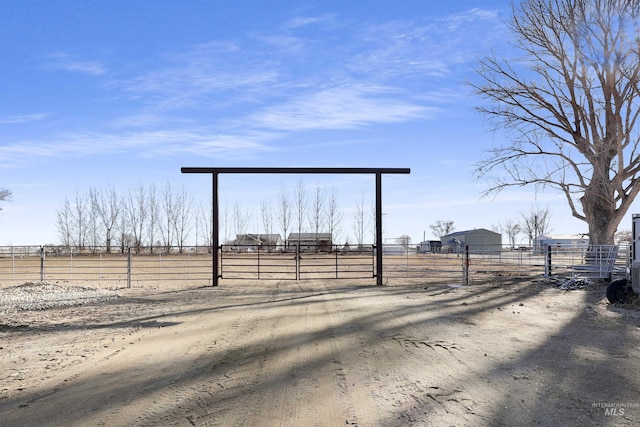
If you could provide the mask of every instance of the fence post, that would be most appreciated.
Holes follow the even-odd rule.
[[[262,246],[263,245],[259,245],[258,247],[257,245],[257,276],[259,280],[260,278],[260,254]]]
[[[45,251],[44,246],[41,246],[40,249],[41,254],[40,259],[40,282],[42,283],[44,282],[45,272]]]
[[[551,276],[552,266],[552,248],[551,244],[546,246],[545,261],[545,277],[549,277]]]
[[[465,244],[465,247],[463,255],[463,284],[465,285],[469,285],[470,281],[469,272],[470,259],[469,258],[469,246]]]
[[[15,247],[11,246],[11,263],[12,279],[15,279],[15,259],[14,248]]]
[[[132,258],[131,253],[131,249],[130,245],[127,249],[127,287],[131,289],[131,264]]]

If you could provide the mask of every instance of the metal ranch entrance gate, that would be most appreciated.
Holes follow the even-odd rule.
[[[250,250],[243,250],[231,245],[222,245],[220,253],[220,278],[225,279],[293,280],[320,279],[360,279],[376,277],[375,270],[375,260],[373,246],[369,245],[355,250],[351,249],[341,249],[335,246],[330,251],[309,251],[287,250],[283,247],[257,247]]]
[[[371,174],[375,175],[375,185],[376,193],[375,211],[376,223],[375,232],[376,237],[375,248],[375,274],[377,285],[383,285],[382,228],[382,174],[410,174],[410,168],[338,168],[294,167],[289,168],[273,167],[223,167],[219,168],[203,167],[181,167],[182,173],[207,173],[212,175],[212,232],[213,248],[219,248],[219,213],[218,190],[218,175],[222,173],[241,174]],[[212,262],[212,286],[218,286],[218,280],[221,276],[220,261],[217,251],[213,251]]]

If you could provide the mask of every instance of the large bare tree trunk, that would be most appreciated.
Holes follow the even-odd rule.
[[[594,172],[593,178],[588,186],[586,187],[584,195],[581,200],[585,220],[588,224],[590,243],[594,245],[613,244],[618,225],[627,210],[622,210],[616,209],[615,197],[613,195],[613,185],[609,177],[601,173],[599,174]]]
[[[564,193],[573,216],[588,223],[591,244],[612,244],[617,227],[640,191],[640,47],[637,24],[640,13],[640,3],[636,0],[523,0],[513,10],[513,19],[510,25],[518,51],[524,56],[518,58],[502,59],[487,57],[481,61],[478,73],[484,81],[480,84],[473,84],[479,94],[490,102],[477,108],[491,118],[497,126],[514,132],[506,146],[489,150],[489,157],[479,162],[477,169],[479,175],[492,175],[492,186],[487,192],[497,192],[505,188],[531,185],[555,188]]]

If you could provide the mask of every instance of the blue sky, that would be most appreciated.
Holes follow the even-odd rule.
[[[429,226],[439,220],[452,220],[457,230],[489,227],[507,219],[517,220],[534,207],[550,208],[553,233],[587,232],[586,224],[571,217],[562,195],[550,191],[535,194],[532,188],[505,192],[494,198],[480,198],[488,183],[473,179],[473,165],[487,149],[500,144],[505,136],[491,131],[482,117],[472,109],[478,101],[464,82],[472,78],[477,55],[493,51],[507,55],[510,49],[504,23],[510,12],[510,1],[362,0],[340,1],[118,1],[0,0],[0,185],[13,191],[13,202],[3,204],[0,214],[0,245],[57,243],[56,212],[68,200],[90,188],[115,188],[120,194],[141,185],[184,187],[197,204],[207,202],[210,192],[210,176],[180,174],[182,166],[266,166],[409,167],[412,174],[383,177],[383,206],[386,238],[407,234],[416,242],[433,237]],[[292,190],[301,179],[309,192],[317,186],[336,189],[344,214],[342,238],[354,237],[350,223],[354,206],[364,197],[368,206],[374,202],[374,180],[367,176],[222,176],[219,202],[226,207],[237,203],[258,219],[260,200],[276,197],[284,186]],[[630,220],[624,220],[620,229],[631,229]]]

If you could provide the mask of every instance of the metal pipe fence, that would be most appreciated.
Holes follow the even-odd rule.
[[[601,279],[627,275],[630,267],[630,244],[622,244],[617,246],[549,247],[542,250],[476,247],[462,247],[456,251],[419,253],[415,248],[392,245],[383,245],[384,279],[414,279],[423,282],[442,282],[466,284],[506,280],[540,278],[555,276],[580,276]],[[209,248],[165,248],[161,251],[157,248],[114,250],[107,254],[106,248],[85,249],[32,246],[0,246],[0,285],[21,284],[27,282],[46,282],[67,281],[81,284],[94,283],[130,287],[139,284],[173,281],[205,286],[212,283],[212,255]],[[274,279],[285,280],[369,278],[376,277],[373,246],[367,246],[367,250],[353,251],[335,250],[323,252],[308,251],[297,254],[284,251],[225,251],[223,246],[219,251],[222,279]]]
[[[49,282],[62,281],[78,283],[86,283],[95,282],[117,286],[130,286],[137,283],[176,281],[185,281],[206,285],[211,283],[212,265],[211,254],[205,249],[185,248],[164,248],[161,252],[158,248],[152,251],[147,248],[138,252],[133,247],[123,250],[112,250],[108,253],[104,247],[87,249],[25,246],[17,247],[0,247],[0,283],[17,284],[27,282]]]
[[[224,245],[221,248],[220,274],[223,279],[294,280],[319,279],[348,279],[371,278],[375,277],[374,249],[372,245],[364,245],[360,247],[346,248],[341,248],[335,245],[311,246],[301,246],[296,245],[254,245],[250,246]]]
[[[385,256],[385,276],[389,278],[400,278],[429,279],[429,281],[452,281],[465,284],[482,281],[524,278],[530,278],[543,275],[544,271],[543,257],[532,256],[531,250],[514,250],[510,248],[490,246],[466,246],[462,245],[454,249],[422,252],[412,248],[402,248],[397,245],[388,249],[388,253],[397,253],[391,256]]]

